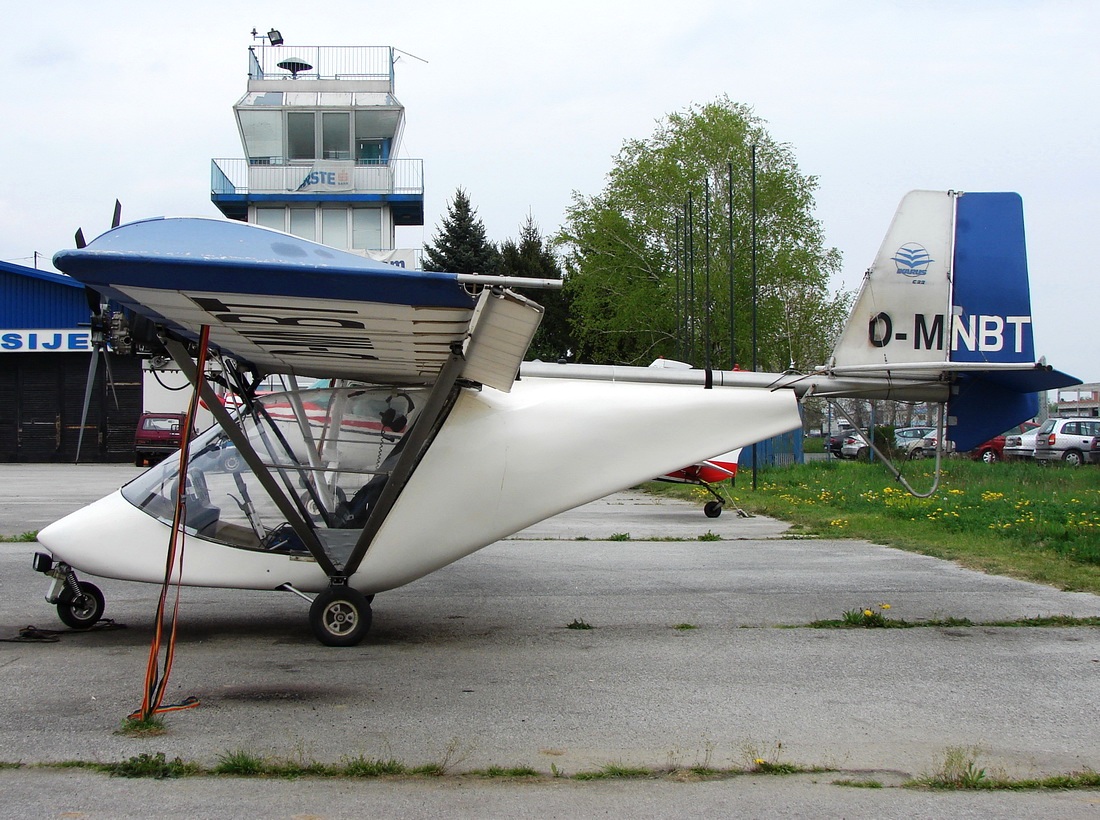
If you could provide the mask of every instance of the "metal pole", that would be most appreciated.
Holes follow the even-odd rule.
[[[729,304],[729,335],[730,371],[736,367],[735,326],[734,301],[735,297],[734,250],[733,187],[733,172],[732,161],[729,161],[728,168],[727,214],[729,240],[728,245]]]
[[[681,289],[680,240],[681,222],[680,215],[675,216],[674,245],[675,296],[675,307],[674,311],[676,326],[676,342],[677,358],[681,358],[680,354],[683,346],[681,328],[682,328],[681,315],[682,308],[681,301]]]
[[[684,359],[691,364],[695,359],[695,316],[696,312],[694,268],[694,236],[693,213],[693,199],[692,194],[689,190],[687,202],[687,244],[688,248],[687,265],[687,270],[689,293],[689,307],[687,312],[688,322],[689,356]]]
[[[754,143],[752,147],[751,170],[751,208],[752,212],[751,229],[751,263],[752,285],[752,368],[754,373],[758,371],[757,328],[757,184],[756,176],[757,162],[757,147]],[[753,443],[752,489],[757,490],[758,468],[757,460],[758,450],[757,443]]]
[[[709,171],[704,180],[705,184],[704,191],[705,195],[704,206],[704,242],[705,264],[705,292],[704,343],[704,367],[706,371],[711,371],[711,339],[710,335],[712,306],[711,301],[710,272],[711,262],[709,234],[709,218],[710,196]]]

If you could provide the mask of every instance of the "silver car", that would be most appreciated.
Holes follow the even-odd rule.
[[[1045,421],[1037,431],[1034,458],[1040,462],[1050,462],[1059,460],[1071,466],[1078,466],[1086,462],[1087,455],[1091,450],[1096,436],[1100,435],[1100,418],[1052,418]]]
[[[905,457],[914,458],[920,458],[923,454],[923,439],[935,433],[936,428],[932,426],[915,426],[894,429],[894,447]],[[914,455],[914,451],[922,451],[919,455]]]

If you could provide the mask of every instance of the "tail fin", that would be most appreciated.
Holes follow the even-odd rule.
[[[897,378],[952,380],[948,403],[949,435],[959,450],[968,450],[1017,423],[1033,417],[1039,411],[1036,392],[1080,383],[1074,378],[1035,363],[1022,205],[1019,194],[912,191],[903,199],[871,269],[867,273],[852,313],[835,349],[831,369],[836,373],[890,375]]]

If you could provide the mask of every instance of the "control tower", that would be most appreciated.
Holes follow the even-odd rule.
[[[395,49],[391,47],[288,47],[275,30],[260,38],[265,43],[248,48],[248,91],[233,107],[245,154],[244,158],[213,159],[211,169],[211,199],[226,217],[270,227],[405,268],[417,268],[417,250],[395,248],[395,227],[424,225],[422,159],[397,159],[405,118],[404,106],[394,96]]]

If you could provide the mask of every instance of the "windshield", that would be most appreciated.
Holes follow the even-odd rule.
[[[253,449],[300,514],[317,529],[361,529],[400,452],[400,445],[421,407],[424,388],[342,387],[269,394],[259,397],[252,412],[243,414],[237,421]],[[287,525],[285,518],[221,427],[213,427],[192,441],[186,475],[186,531],[236,546],[293,551],[304,549]],[[124,486],[122,495],[140,509],[168,523],[172,521],[178,487],[179,461],[171,457]]]

